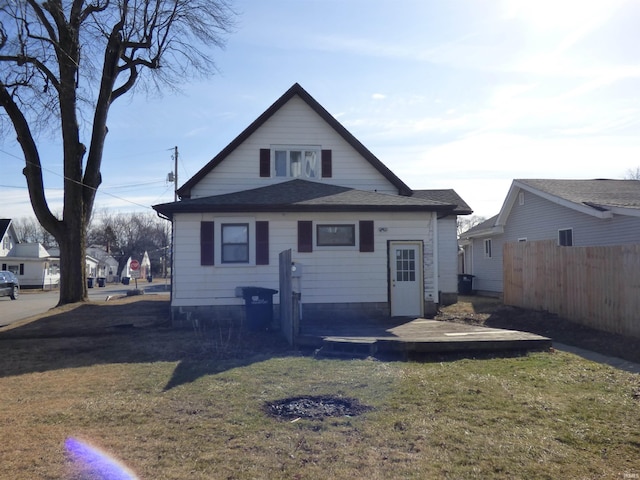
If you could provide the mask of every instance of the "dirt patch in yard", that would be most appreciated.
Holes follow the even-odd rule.
[[[554,342],[566,344],[634,362],[640,363],[640,338],[605,332],[575,323],[548,312],[535,311],[502,305],[498,299],[472,296],[460,296],[457,304],[442,308],[435,319],[444,321],[530,332],[551,338]]]
[[[362,404],[356,399],[331,396],[301,396],[274,401],[265,403],[264,409],[267,414],[277,418],[287,420],[304,418],[311,419],[322,419],[329,417],[356,416],[371,410],[372,408]]]

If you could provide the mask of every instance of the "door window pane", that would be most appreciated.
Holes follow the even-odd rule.
[[[416,273],[415,250],[411,249],[398,249],[396,252],[396,280],[401,282],[404,281],[416,281]]]

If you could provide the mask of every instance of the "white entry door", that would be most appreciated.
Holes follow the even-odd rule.
[[[422,242],[390,241],[389,259],[391,310],[391,316],[412,316],[419,317],[423,316],[424,303],[423,298],[423,271]]]

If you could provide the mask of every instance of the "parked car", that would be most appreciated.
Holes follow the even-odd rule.
[[[10,296],[11,300],[16,300],[19,295],[19,282],[17,277],[12,272],[8,271],[0,271],[0,296]]]

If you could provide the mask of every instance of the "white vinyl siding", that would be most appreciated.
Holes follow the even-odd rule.
[[[321,149],[332,149],[332,177],[315,179],[324,183],[347,186],[358,189],[383,193],[397,194],[397,189],[303,101],[295,95],[242,144],[229,154],[227,158],[191,189],[192,198],[236,192],[289,180],[288,176],[265,178],[259,176],[259,152],[261,148],[273,148],[279,145],[294,146],[316,146]],[[272,170],[274,161],[272,157]]]
[[[438,220],[437,232],[438,236],[438,249],[437,253],[438,261],[438,270],[439,274],[438,279],[438,290],[444,293],[457,293],[457,270],[458,254],[457,227],[456,216],[450,216]]]
[[[176,214],[175,219],[176,237],[174,255],[176,279],[172,282],[173,293],[172,306],[225,305],[242,305],[243,299],[234,297],[234,287],[250,285],[278,289],[279,281],[278,253],[291,247],[294,261],[300,265],[303,272],[299,280],[303,303],[388,302],[387,244],[388,240],[420,240],[424,242],[425,300],[436,301],[437,295],[433,259],[434,247],[433,243],[435,215],[427,213],[398,213],[391,217],[383,213],[338,213],[324,214],[312,213],[296,214],[290,213],[254,214],[255,221],[269,221],[269,265],[200,266],[199,230],[201,221],[214,221],[218,224],[224,223],[224,214]],[[360,253],[348,248],[316,248],[310,253],[297,253],[297,221],[302,220],[314,221],[314,225],[333,223],[341,224],[352,222],[357,226],[357,220],[374,220],[374,252]],[[277,304],[280,299],[276,293],[274,300]],[[386,231],[379,231],[379,227],[385,227]]]

